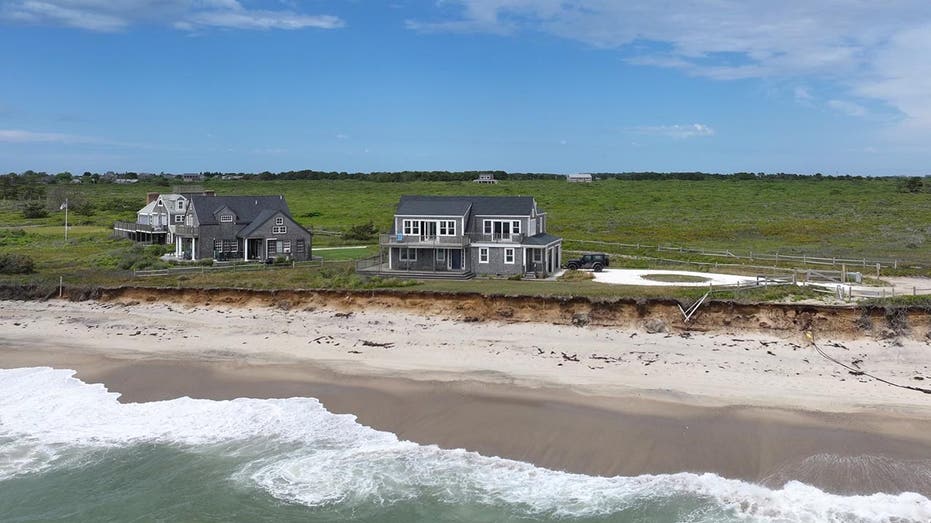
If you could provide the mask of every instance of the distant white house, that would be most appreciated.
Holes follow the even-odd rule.
[[[571,174],[567,175],[567,181],[571,183],[590,183],[594,180],[591,174],[583,173],[577,173],[575,174]]]
[[[487,184],[495,184],[499,182],[494,178],[493,173],[480,173],[478,178],[473,180],[474,183]]]

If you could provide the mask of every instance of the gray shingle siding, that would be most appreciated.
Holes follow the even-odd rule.
[[[459,243],[465,246],[462,250],[462,271],[485,275],[511,276],[528,272],[549,273],[557,269],[561,238],[545,234],[546,223],[545,214],[539,211],[533,197],[407,196],[402,196],[398,204],[389,237],[382,240],[382,246],[388,248],[389,271],[447,271],[448,261],[436,261],[436,242]],[[456,221],[455,237],[466,236],[455,240],[441,237],[439,224],[433,231],[434,223],[447,220]],[[401,247],[399,243],[417,252],[417,260],[400,260]],[[417,233],[405,232],[404,220],[430,223],[429,228],[421,223]],[[544,261],[536,265],[528,262],[532,252],[539,252]],[[504,223],[497,228],[491,223],[489,234],[485,233],[485,220]],[[480,262],[480,251],[488,248],[488,262]],[[505,250],[513,250],[512,263],[506,263]]]
[[[236,196],[228,197],[209,196],[205,197],[192,197],[185,222],[196,229],[196,240],[193,254],[196,259],[222,258],[227,259],[241,259],[248,254],[248,259],[260,259],[283,256],[299,261],[310,260],[312,253],[312,234],[293,219],[283,198],[278,196]],[[189,234],[180,250],[186,252],[191,248]],[[233,222],[225,222],[220,218],[225,215],[232,215]],[[280,217],[282,225],[275,223]],[[221,251],[214,250],[218,245]]]
[[[518,245],[502,245],[489,247],[473,246],[471,249],[472,258],[473,262],[472,269],[476,274],[491,275],[498,275],[507,276],[524,273],[524,261],[522,253],[523,249]],[[488,247],[489,253],[489,261],[485,263],[480,262],[480,249]],[[505,263],[505,249],[514,249],[514,263]]]

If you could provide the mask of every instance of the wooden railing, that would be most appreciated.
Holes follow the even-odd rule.
[[[167,226],[151,226],[153,225],[124,221],[116,221],[114,224],[114,229],[119,230],[133,232],[146,232],[150,233],[157,232],[167,232]]]
[[[463,247],[469,245],[470,241],[469,237],[464,235],[448,236],[434,235],[436,236],[388,234],[381,234],[379,244],[385,246],[426,246],[449,247]]]

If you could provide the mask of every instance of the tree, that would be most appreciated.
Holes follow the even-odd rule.
[[[69,183],[72,178],[72,174],[66,171],[62,172],[56,174],[54,178],[57,182],[62,183]]]

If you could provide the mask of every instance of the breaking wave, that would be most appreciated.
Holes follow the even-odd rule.
[[[708,473],[602,477],[552,471],[521,462],[484,456],[463,450],[446,450],[399,440],[394,434],[361,426],[352,415],[331,414],[314,398],[210,400],[181,399],[137,404],[120,404],[117,394],[76,379],[73,371],[47,368],[0,370],[0,482],[31,474],[52,473],[59,467],[80,467],[106,449],[165,444],[192,452],[220,452],[240,462],[233,479],[255,486],[282,501],[313,507],[385,505],[426,498],[449,504],[473,504],[510,507],[525,514],[566,518],[603,517],[636,507],[688,498],[714,511],[696,510],[687,521],[718,521],[722,518],[745,521],[931,521],[931,500],[916,493],[846,496],[831,494],[793,480],[773,489]]]

